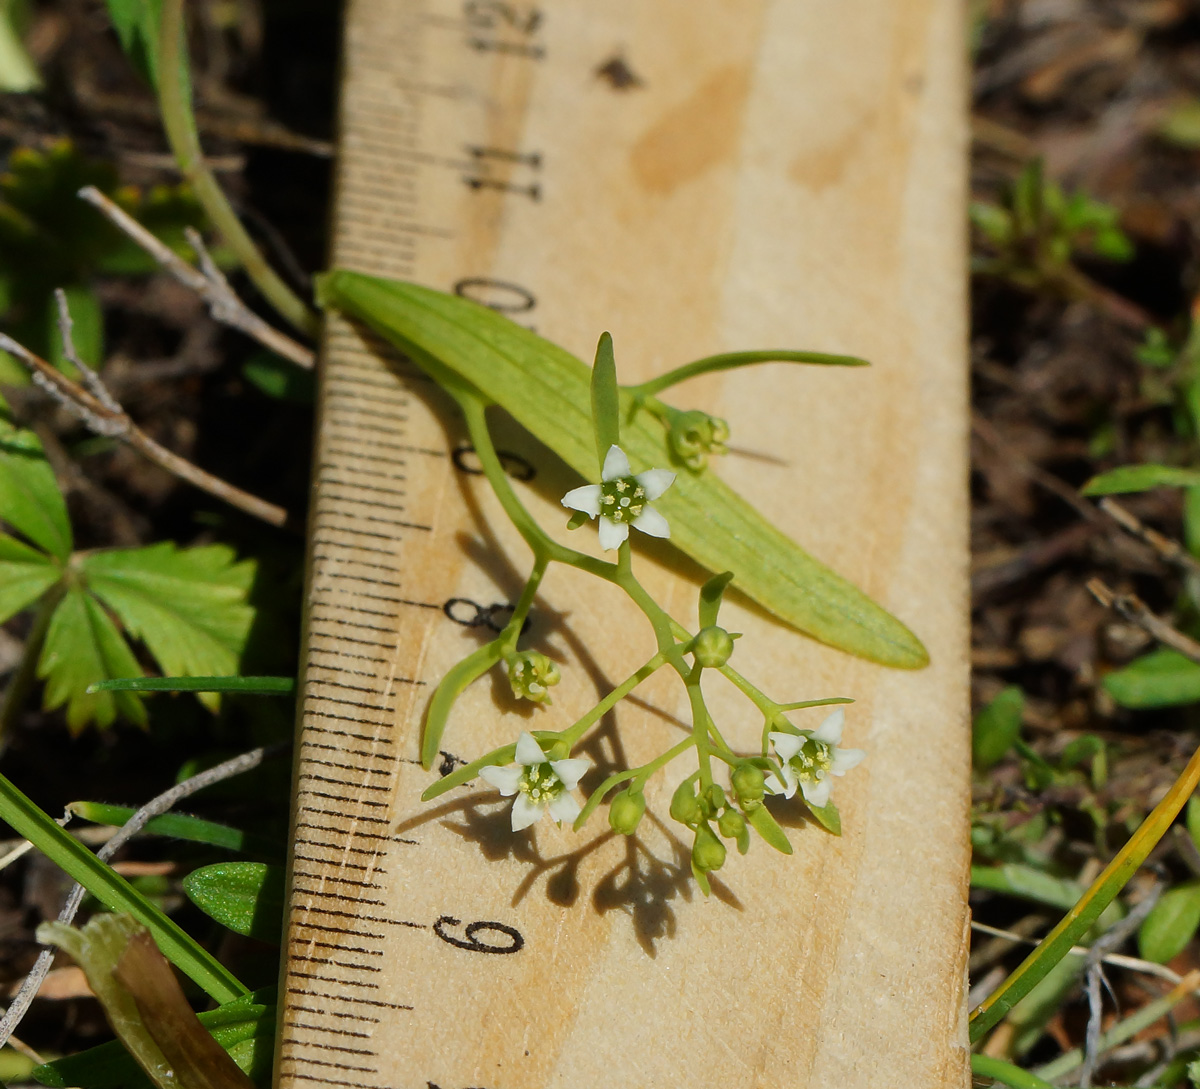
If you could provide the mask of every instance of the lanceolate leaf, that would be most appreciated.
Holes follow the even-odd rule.
[[[123,47],[132,62],[152,85],[157,85],[157,48],[158,32],[161,14],[161,0],[107,0],[107,5],[112,22]]]
[[[1105,676],[1102,682],[1104,688],[1120,706],[1129,708],[1142,709],[1183,705],[1200,701],[1200,664],[1194,662],[1175,651],[1163,648],[1156,650]]]
[[[0,519],[59,560],[66,560],[72,548],[72,536],[66,509],[52,470],[46,460],[39,440],[33,432],[15,427],[8,418],[6,408],[0,401]]]
[[[144,641],[167,675],[221,676],[235,673],[255,614],[245,598],[254,574],[253,562],[236,563],[232,549],[215,545],[182,550],[168,542],[140,549],[97,552],[86,557],[82,563],[89,589],[117,615],[129,633]],[[215,706],[216,696],[210,693],[199,697],[210,706]],[[108,676],[136,676],[140,670]]]
[[[255,862],[230,862],[215,864],[196,870],[184,880],[184,890],[194,903],[213,918],[235,932],[269,942],[279,942],[284,905],[284,868]]]
[[[0,624],[33,603],[61,577],[62,570],[50,557],[7,535],[0,534]]]
[[[589,368],[571,354],[488,309],[466,300],[410,284],[337,270],[320,279],[322,300],[369,325],[449,388],[463,380],[499,405],[589,481],[597,478],[590,405]],[[903,625],[846,580],[815,559],[770,524],[712,473],[682,473],[656,505],[671,525],[671,542],[711,571],[734,570],[738,588],[780,618],[821,641],[884,664],[907,668],[925,666],[929,657],[919,640]],[[636,470],[673,463],[662,423],[635,409],[632,393],[621,390],[621,444]]]
[[[1082,494],[1089,496],[1139,492],[1162,486],[1173,486],[1192,487],[1200,485],[1200,471],[1178,467],[1155,464],[1143,464],[1120,467],[1092,478],[1081,488]]]
[[[69,588],[52,616],[38,667],[38,675],[46,681],[44,701],[47,710],[66,704],[67,723],[72,731],[79,731],[93,719],[100,728],[110,725],[119,713],[139,725],[146,725],[146,711],[139,698],[133,693],[86,693],[89,684],[109,677],[139,675],[141,670],[129,647],[112,620],[97,601],[78,586]]]

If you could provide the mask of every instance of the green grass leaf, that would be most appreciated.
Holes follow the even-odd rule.
[[[1139,492],[1162,486],[1174,486],[1191,487],[1200,485],[1200,471],[1158,464],[1124,466],[1096,476],[1087,482],[1080,491],[1084,496],[1119,494]]]
[[[1159,963],[1166,963],[1183,950],[1200,927],[1200,881],[1194,880],[1182,883],[1163,893],[1141,925],[1138,934],[1139,953],[1142,958]]]
[[[237,828],[185,814],[169,813],[151,819],[143,828],[141,834],[156,835],[209,845],[234,851],[261,854],[270,857],[279,855],[280,844]],[[68,810],[85,820],[100,824],[123,826],[137,810],[130,807],[87,801],[69,802]]]
[[[0,412],[0,518],[34,543],[64,563],[71,552],[73,538],[66,508],[52,470],[46,460],[40,441],[33,432],[15,427],[5,412]]]
[[[1121,669],[1105,675],[1102,680],[1103,687],[1120,706],[1132,709],[1145,709],[1186,705],[1200,701],[1200,665],[1173,650],[1161,648],[1147,654]]]
[[[87,689],[93,682],[114,676],[126,676],[140,673],[140,668],[130,648],[112,620],[98,602],[77,585],[68,589],[51,618],[38,666],[38,676],[45,680],[44,705],[49,711],[65,704],[68,727],[75,733],[94,721],[101,729],[110,725],[119,713],[139,725],[146,725],[146,711],[140,699],[132,693],[88,693]]]
[[[157,56],[159,27],[161,15],[161,0],[106,0],[109,14],[122,46],[130,60],[140,73],[153,86],[157,85],[158,74]]]
[[[403,351],[453,394],[464,382],[501,407],[586,479],[596,478],[588,367],[574,356],[493,311],[467,300],[414,285],[338,270],[321,277],[319,289],[323,302],[363,321]],[[672,488],[655,504],[671,525],[671,543],[713,572],[736,571],[735,586],[785,622],[823,642],[880,663],[914,669],[928,664],[926,649],[904,625],[774,527],[712,473],[680,472]],[[622,446],[636,469],[682,463],[673,458],[662,423],[645,411],[635,411],[634,394],[621,390]]]
[[[590,379],[590,393],[593,424],[599,467],[603,467],[609,448],[619,443],[620,402],[612,337],[608,332],[603,332],[599,340]]]
[[[88,691],[159,692],[208,692],[271,696],[292,694],[297,686],[293,677],[252,676],[224,676],[220,677],[137,677],[115,678],[94,683]]]
[[[191,873],[183,882],[184,891],[199,908],[223,925],[236,932],[262,941],[276,944],[280,941],[284,902],[284,868],[255,862],[230,862],[206,866]]]
[[[49,556],[5,534],[0,534],[0,624],[39,599],[61,576],[62,570]]]
[[[55,822],[4,776],[0,776],[0,818],[86,889],[109,910],[130,914],[149,929],[158,946],[177,968],[199,985],[210,997],[219,1002],[230,1001],[246,993],[246,988],[208,952],[119,875]]]
[[[128,632],[144,642],[166,675],[222,676],[235,673],[254,617],[254,609],[245,601],[256,567],[251,561],[234,562],[234,551],[219,544],[182,550],[168,542],[138,549],[103,551],[87,555],[81,563],[90,590],[116,614]],[[215,708],[218,697],[212,693],[199,696],[206,705]],[[138,675],[141,671],[134,668],[124,675]],[[108,677],[123,675],[109,672]]]
[[[1024,694],[1018,686],[1010,686],[1001,691],[992,701],[977,714],[973,724],[972,742],[973,760],[976,770],[985,771],[1000,761],[1009,751],[1019,736],[1024,706]]]

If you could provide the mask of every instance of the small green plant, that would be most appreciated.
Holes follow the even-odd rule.
[[[236,670],[255,613],[245,599],[255,573],[252,561],[236,562],[232,550],[220,544],[181,549],[169,542],[142,548],[75,551],[66,505],[35,433],[15,426],[5,407],[0,414],[0,518],[13,532],[0,534],[0,622],[31,608],[34,615],[21,662],[0,707],[0,727],[9,727],[36,675],[46,681],[44,703],[48,710],[64,706],[68,725],[75,732],[92,723],[104,728],[121,715],[142,726],[148,721],[142,697],[134,692],[88,692],[89,685],[108,678],[138,676],[144,673],[129,639],[139,640],[165,673],[199,675],[226,674]],[[199,698],[215,707],[216,696],[207,692]]]
[[[1001,278],[1027,290],[1049,287],[1077,295],[1085,283],[1073,263],[1078,256],[1096,257],[1115,262],[1129,261],[1133,254],[1132,244],[1119,225],[1117,210],[1080,192],[1067,195],[1055,181],[1046,177],[1040,158],[1027,164],[999,203],[972,202],[969,218],[987,252],[974,256],[971,267],[978,274]]]

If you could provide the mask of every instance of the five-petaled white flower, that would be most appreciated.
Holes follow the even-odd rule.
[[[782,764],[778,770],[768,773],[765,785],[768,792],[791,798],[799,787],[806,802],[819,810],[828,804],[832,788],[831,776],[840,776],[861,762],[866,754],[863,750],[838,748],[844,728],[844,711],[840,708],[829,715],[817,730],[809,734],[797,735],[774,731],[768,735]]]
[[[635,475],[624,452],[614,443],[607,452],[602,471],[602,483],[582,486],[569,491],[562,499],[563,506],[599,518],[598,528],[601,547],[606,551],[618,548],[627,538],[630,525],[651,536],[666,538],[671,535],[665,518],[649,504],[660,497],[674,481],[676,473],[665,469],[650,469]]]
[[[479,776],[495,787],[506,797],[516,795],[511,814],[512,830],[519,831],[535,823],[546,808],[557,822],[572,821],[580,814],[580,806],[571,793],[590,766],[590,761],[580,758],[556,760],[548,760],[540,745],[529,732],[521,732],[516,745],[516,767],[489,765],[480,769]]]

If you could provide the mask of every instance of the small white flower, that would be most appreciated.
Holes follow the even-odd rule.
[[[781,762],[781,768],[768,774],[765,785],[768,792],[791,798],[799,786],[806,803],[820,810],[828,804],[832,788],[831,776],[840,776],[863,761],[866,754],[863,750],[838,748],[844,728],[844,711],[840,708],[829,715],[815,732],[798,735],[773,731],[769,737]]]
[[[516,766],[486,766],[480,769],[479,776],[495,787],[506,797],[516,795],[511,814],[512,830],[519,831],[535,823],[546,808],[557,822],[573,822],[580,812],[580,806],[571,793],[591,765],[587,759],[548,760],[540,745],[529,732],[522,732],[517,741],[515,754]]]
[[[601,547],[606,551],[618,548],[627,538],[630,525],[651,536],[666,538],[671,535],[665,518],[650,503],[661,496],[675,479],[675,473],[665,469],[650,469],[633,476],[627,456],[615,443],[608,450],[602,470],[602,483],[582,486],[567,493],[561,501],[564,506],[599,519],[598,527]]]

